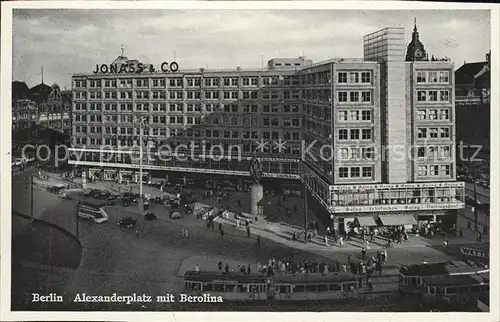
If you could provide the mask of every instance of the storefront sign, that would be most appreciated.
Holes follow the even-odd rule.
[[[100,64],[102,65],[97,64],[96,69],[92,72],[95,74],[136,74],[140,73],[147,72],[151,73],[156,71],[153,65],[138,63],[139,64],[129,63],[127,64]],[[162,72],[178,72],[179,67],[177,62],[172,62],[170,63],[166,62],[161,62],[160,68]]]
[[[461,188],[465,187],[465,182],[443,182],[439,183],[413,183],[391,184],[381,184],[359,185],[330,185],[330,191],[360,190],[373,190],[396,189],[421,188]]]
[[[489,257],[489,252],[486,251],[473,248],[465,247],[461,247],[461,253],[465,255],[482,258],[488,259]]]
[[[338,213],[368,212],[404,211],[432,210],[461,209],[465,207],[464,203],[457,202],[457,203],[430,204],[419,204],[405,205],[401,204],[397,205],[384,205],[366,206],[334,207],[330,207],[331,211]]]

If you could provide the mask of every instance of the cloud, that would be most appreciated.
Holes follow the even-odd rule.
[[[182,69],[203,67],[207,65],[211,68],[261,67],[261,54],[265,62],[274,57],[297,57],[303,53],[317,62],[334,57],[362,57],[362,36],[385,27],[405,27],[405,40],[410,41],[414,17],[417,17],[420,37],[430,54],[450,57],[458,62],[483,59],[485,53],[489,50],[490,34],[489,12],[468,10],[397,10],[170,10],[87,10],[15,9],[13,23],[13,79],[27,81],[31,87],[40,81],[40,66],[44,65],[45,82],[57,82],[62,86],[70,84],[71,75],[77,72],[88,72],[98,64],[112,62],[120,53],[121,46],[125,46],[125,55],[130,58],[138,57],[151,63],[171,61],[175,55]],[[475,46],[469,46],[472,38]]]

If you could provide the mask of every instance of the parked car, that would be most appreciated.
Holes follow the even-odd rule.
[[[170,218],[173,219],[180,219],[182,217],[180,213],[178,212],[173,212],[170,214]]]
[[[121,226],[129,228],[132,228],[136,226],[137,220],[131,217],[123,217],[118,221],[118,225]]]
[[[158,219],[156,215],[152,212],[150,212],[145,215],[145,220],[154,220]]]

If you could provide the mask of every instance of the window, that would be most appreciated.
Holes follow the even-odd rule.
[[[347,92],[338,92],[338,98],[339,102],[347,102]]]
[[[348,130],[346,129],[340,129],[338,133],[339,133],[339,140],[348,140]]]
[[[359,74],[356,72],[351,72],[349,75],[349,82],[352,83],[359,83]]]
[[[349,111],[349,120],[352,121],[358,121],[359,119],[359,111]]]
[[[449,91],[445,90],[441,91],[440,92],[440,101],[444,101],[449,102]]]
[[[372,176],[372,167],[363,167],[362,170],[362,176],[365,178],[371,178]]]
[[[426,91],[417,91],[417,101],[420,102],[425,102],[426,100]]]
[[[363,110],[362,113],[362,120],[365,121],[370,121],[371,119],[371,111],[369,110]]]
[[[449,138],[450,136],[450,129],[448,128],[441,128],[439,132],[440,132],[440,137],[443,138]]]
[[[350,129],[350,139],[353,140],[359,140],[360,136],[360,130],[358,129]]]
[[[424,158],[426,155],[426,151],[425,147],[418,147],[417,152],[417,157],[422,158]]]
[[[442,165],[441,168],[441,175],[446,176],[450,176],[450,165]]]
[[[417,83],[425,83],[426,81],[426,72],[417,72]]]
[[[360,176],[360,168],[356,167],[351,167],[350,170],[350,176],[353,178],[359,178]]]
[[[371,140],[372,138],[372,133],[371,129],[362,129],[362,139],[365,140]]]
[[[443,71],[439,73],[439,83],[449,83],[449,72],[447,71]]]
[[[429,90],[428,95],[429,101],[434,102],[438,101],[438,92],[434,90],[430,91]]]
[[[339,178],[348,178],[349,174],[348,176],[348,171],[349,171],[348,167],[339,167]]]
[[[429,110],[429,120],[436,120],[438,115],[437,116],[438,111],[436,110]]]
[[[427,166],[425,165],[419,165],[418,168],[418,175],[421,176],[427,176]]]
[[[436,128],[429,128],[429,136],[431,139],[435,139],[438,138],[438,129]]]
[[[350,102],[358,102],[359,100],[359,92],[350,92]]]
[[[361,75],[361,82],[364,83],[371,83],[371,73],[369,72],[362,72]]]
[[[431,165],[430,168],[430,174],[434,176],[438,176],[439,174],[439,166],[437,165]]]
[[[436,83],[438,82],[437,73],[438,72],[429,72],[429,83]]]
[[[347,111],[339,111],[339,121],[347,121]]]
[[[420,138],[426,138],[427,136],[427,128],[418,128],[417,131],[417,137]]]
[[[340,151],[340,155],[341,159],[345,160],[349,159],[349,149],[347,148],[341,148]]]
[[[449,146],[443,146],[440,151],[441,157],[449,158],[451,155],[451,147]]]
[[[426,120],[426,110],[417,110],[417,119],[420,120]]]
[[[440,112],[439,118],[442,120],[448,120],[449,118],[449,110],[447,109],[441,109]]]
[[[362,92],[362,102],[371,102],[371,92],[369,91],[366,91]]]
[[[338,75],[338,83],[347,83],[347,73],[345,72],[339,72]]]

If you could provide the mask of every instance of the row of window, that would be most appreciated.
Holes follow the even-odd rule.
[[[184,78],[178,77],[168,79],[169,87],[183,87],[184,85],[188,87],[201,87],[202,83],[206,87],[218,87],[222,84],[223,86],[232,87],[242,86],[277,85],[281,84],[286,85],[300,85],[300,80],[298,76],[266,76],[261,77],[225,77],[221,78],[217,77],[205,78]],[[75,80],[75,88],[86,88],[88,84],[88,88],[131,88],[135,87],[140,88],[149,88],[149,86],[156,87],[165,88],[167,83],[166,78],[151,79],[121,79],[117,81],[116,79],[102,80],[98,79],[94,80]]]
[[[417,138],[422,139],[437,139],[450,138],[450,128],[417,128]]]
[[[340,167],[338,168],[339,172],[339,178],[372,178],[373,176],[373,167],[369,166],[370,167]]]
[[[372,92],[370,91],[339,91],[338,94],[338,100],[339,102],[360,103],[358,102],[367,103],[371,103],[372,99]]]
[[[417,77],[416,79],[417,83],[431,83],[448,84],[449,82],[449,71],[418,71],[417,73]]]
[[[371,72],[367,71],[359,72],[354,71],[350,72],[338,72],[338,83],[345,84],[357,84],[361,83],[366,84],[370,84],[371,82],[372,77],[371,76]]]
[[[197,100],[204,99],[213,99],[217,100],[221,98],[226,99],[259,99],[259,95],[262,99],[273,100],[281,99],[286,100],[296,100],[300,99],[300,91],[262,91],[261,95],[256,91],[244,91],[240,93],[239,91],[223,91],[221,96],[219,91],[186,91],[185,98]],[[135,95],[135,99],[166,99],[167,95],[165,91],[153,91],[119,92],[111,92],[91,91],[88,95],[89,99],[103,99],[116,99],[125,99],[129,100],[134,99],[134,93]],[[184,99],[184,92],[178,91],[169,91],[169,99]],[[75,100],[82,100],[86,99],[86,92],[75,92],[74,96]]]
[[[417,119],[420,120],[449,120],[450,118],[450,112],[448,108],[444,109],[418,109],[417,112]]]
[[[340,129],[338,130],[338,134],[339,140],[372,140],[372,129],[368,128],[369,129]]]
[[[418,165],[418,176],[450,176],[451,174],[451,165]]]
[[[421,90],[417,91],[417,101],[420,102],[449,102],[450,98],[449,91],[447,90]]]
[[[369,160],[373,159],[374,154],[374,150],[373,147],[365,147],[361,148],[357,147],[352,147],[346,148],[348,147],[344,148],[340,148],[339,151],[339,155],[342,160]]]
[[[451,157],[451,146],[445,145],[447,146],[431,146],[417,147],[417,157],[422,158],[447,158]]]
[[[372,111],[370,110],[351,110],[349,111],[339,111],[338,114],[338,120],[341,121],[371,121],[372,119]]]

